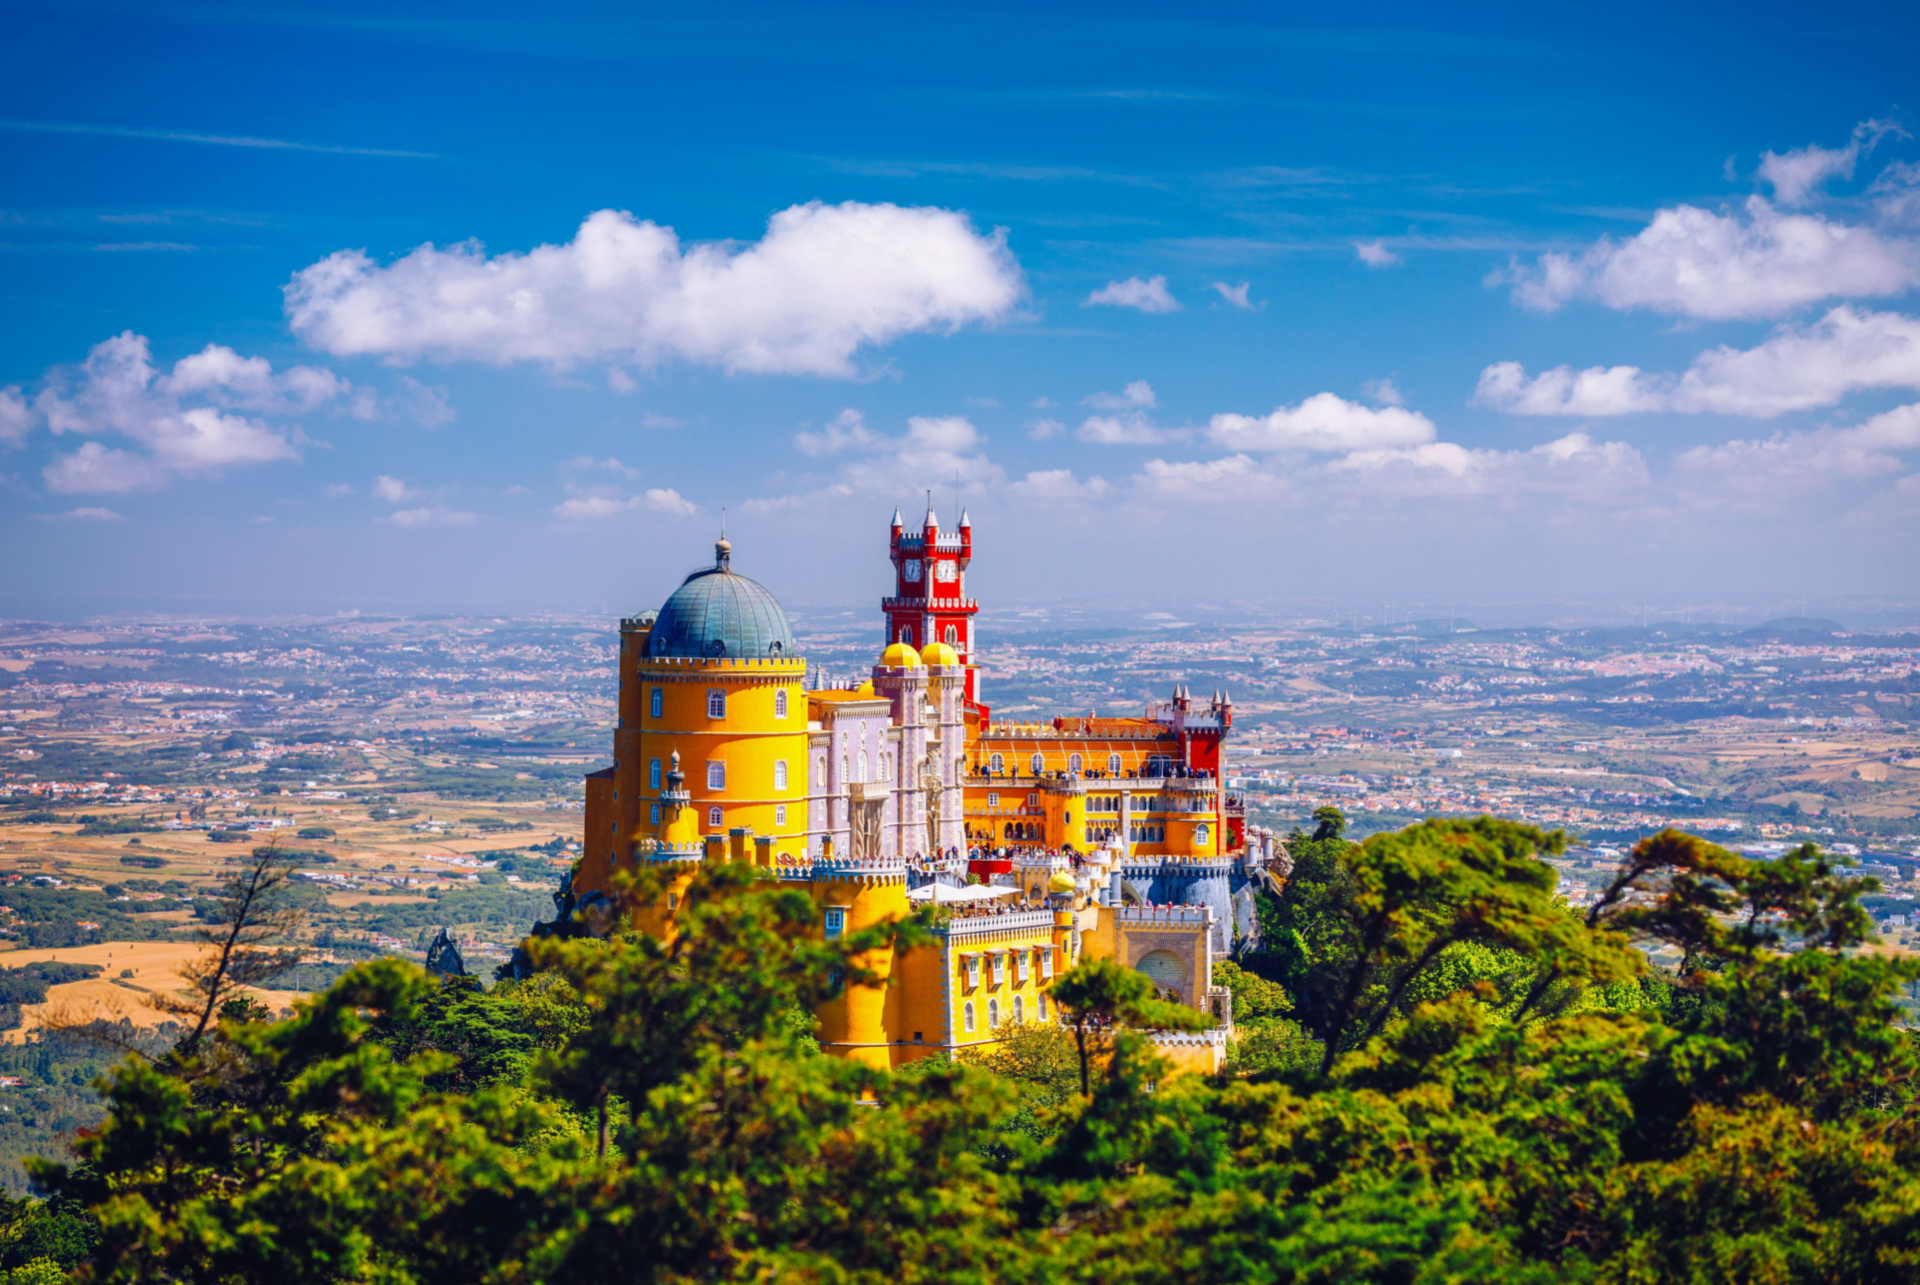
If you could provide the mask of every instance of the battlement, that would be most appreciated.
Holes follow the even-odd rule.
[[[1173,905],[1150,905],[1146,906],[1121,906],[1115,911],[1119,924],[1130,926],[1177,926],[1210,927],[1216,917],[1211,906]]]
[[[955,916],[941,924],[936,925],[934,931],[959,944],[983,938],[1017,934],[1028,935],[1043,934],[1050,939],[1058,920],[1053,909],[1032,909],[1028,910],[1002,910]]]

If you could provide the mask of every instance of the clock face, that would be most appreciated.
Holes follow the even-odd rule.
[[[936,565],[936,579],[941,582],[952,582],[958,579],[958,564],[952,560],[941,560]]]
[[[917,560],[908,560],[903,563],[903,577],[906,582],[913,583],[920,582],[922,575],[922,563]]]

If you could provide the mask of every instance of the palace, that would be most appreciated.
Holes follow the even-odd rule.
[[[1212,983],[1213,959],[1248,948],[1256,933],[1252,889],[1280,855],[1269,832],[1248,826],[1219,769],[1234,710],[1225,692],[1199,703],[1181,686],[1134,718],[1081,714],[1044,722],[997,723],[982,699],[974,633],[978,604],[965,593],[973,532],[964,513],[957,532],[943,531],[930,507],[919,531],[907,533],[897,511],[889,532],[894,591],[881,601],[886,636],[870,677],[853,688],[824,688],[800,654],[784,611],[769,590],[731,569],[732,546],[722,537],[712,567],[691,574],[660,608],[621,621],[614,765],[586,778],[585,841],[570,887],[581,909],[625,912],[642,931],[669,934],[681,895],[700,861],[745,860],[814,896],[824,938],[907,915],[918,900],[952,904],[936,943],[867,961],[885,984],[850,988],[819,1012],[824,1049],[884,1067],[1001,1038],[1007,1023],[1054,1020],[1046,994],[1053,978],[1082,958],[1113,957],[1150,975],[1164,993],[1222,1018],[1218,1031],[1163,1040],[1179,1065],[1217,1067],[1231,1020],[1229,997]],[[615,873],[645,864],[667,874],[664,903],[615,907]]]

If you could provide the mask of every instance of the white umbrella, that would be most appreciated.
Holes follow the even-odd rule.
[[[972,902],[1020,895],[1022,890],[1015,888],[1001,888],[978,885],[955,887],[939,884],[933,884],[909,891],[909,898],[916,901],[931,901],[937,904]]]

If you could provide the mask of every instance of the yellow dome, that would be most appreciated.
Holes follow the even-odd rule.
[[[856,690],[856,695],[867,696],[872,696],[876,694],[874,683],[870,679],[862,683]]]
[[[937,641],[928,644],[920,653],[920,657],[927,666],[958,666],[960,662],[955,649],[946,643]]]
[[[881,665],[888,668],[913,668],[922,666],[921,656],[912,646],[901,642],[895,642],[885,649],[881,658]]]
[[[1072,873],[1067,870],[1055,871],[1049,881],[1048,888],[1051,893],[1072,893],[1075,889],[1075,879]]]

